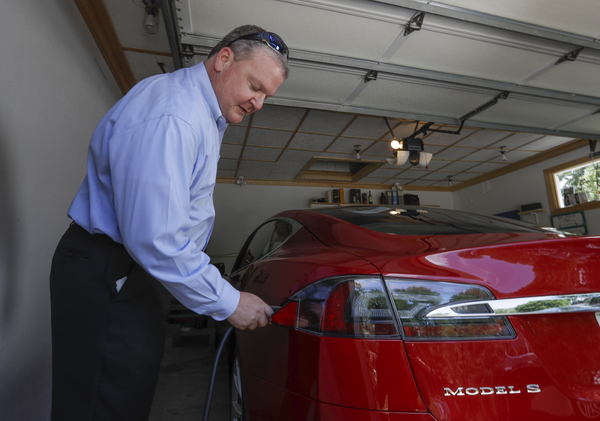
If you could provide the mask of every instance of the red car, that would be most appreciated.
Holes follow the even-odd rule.
[[[243,247],[228,278],[238,289],[256,294],[277,309],[269,326],[252,331],[237,331],[231,347],[232,419],[257,420],[431,421],[506,420],[600,420],[600,237],[579,237],[511,220],[437,208],[406,206],[353,206],[312,210],[283,211],[257,228]]]

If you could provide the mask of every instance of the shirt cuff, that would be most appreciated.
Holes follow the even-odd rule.
[[[241,296],[240,292],[227,282],[225,282],[223,291],[218,301],[209,307],[203,309],[202,313],[209,316],[218,321],[224,320],[231,316],[237,308]]]

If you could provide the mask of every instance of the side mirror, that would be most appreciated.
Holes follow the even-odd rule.
[[[225,276],[225,264],[221,262],[220,262],[212,264],[220,271],[221,276]]]

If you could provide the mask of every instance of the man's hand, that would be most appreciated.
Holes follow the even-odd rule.
[[[265,302],[255,295],[250,293],[241,292],[240,300],[235,312],[226,320],[235,327],[242,330],[247,328],[251,330],[255,329],[257,327],[262,327],[268,324],[270,316],[273,314],[273,310]]]

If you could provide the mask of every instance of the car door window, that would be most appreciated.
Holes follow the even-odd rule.
[[[292,234],[293,230],[293,226],[289,223],[285,221],[281,220],[277,220],[270,240],[269,247],[268,251],[269,253],[277,248]]]
[[[266,223],[256,230],[250,241],[241,252],[241,258],[238,258],[234,272],[260,259],[280,246],[293,232],[293,225],[287,222],[280,220],[274,220]]]
[[[255,233],[243,253],[243,257],[238,268],[244,267],[259,259],[269,252],[269,246],[275,227],[275,221],[271,221],[261,226]]]

